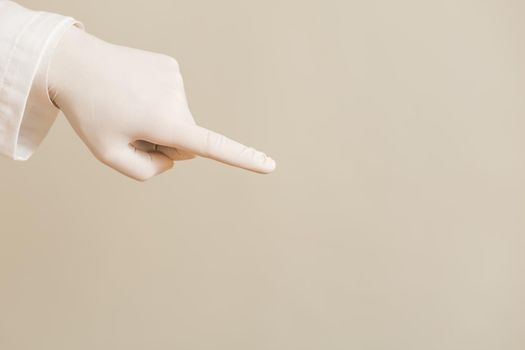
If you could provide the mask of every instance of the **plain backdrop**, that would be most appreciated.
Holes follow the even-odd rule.
[[[192,111],[198,123],[263,150],[278,160],[277,172],[264,177],[202,159],[176,164],[174,170],[144,184],[132,181],[95,161],[62,116],[31,160],[24,163],[0,159],[0,348],[7,350],[202,350],[521,350],[525,348],[525,50],[524,1],[512,0],[391,0],[145,1],[114,0],[23,0],[24,6],[69,15],[82,21],[89,32],[119,44],[165,53],[179,59]]]

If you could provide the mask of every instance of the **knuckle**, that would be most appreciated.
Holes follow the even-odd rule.
[[[144,182],[147,181],[155,176],[157,173],[153,167],[146,167],[136,172],[133,177],[138,181],[140,182]]]
[[[168,55],[162,54],[160,54],[161,59],[164,63],[168,70],[169,69],[170,71],[179,72],[180,70],[180,66],[177,60],[174,58]]]
[[[96,157],[103,163],[109,166],[114,166],[116,162],[117,163],[119,158],[118,153],[111,149],[107,149],[102,151]]]
[[[134,176],[134,179],[140,182],[145,182],[152,178],[154,176],[152,175],[142,174],[138,174]]]
[[[176,72],[180,72],[180,65],[178,61],[175,58],[171,57],[170,58],[170,63],[173,68]]]
[[[158,170],[153,167],[150,167],[150,168],[146,170],[142,177],[143,181],[146,181],[154,177],[158,174]]]

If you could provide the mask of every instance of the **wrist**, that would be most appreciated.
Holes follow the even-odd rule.
[[[48,74],[48,83],[47,87],[50,100],[56,107],[61,108],[64,99],[67,99],[68,93],[73,87],[75,81],[79,79],[83,72],[82,66],[84,65],[84,61],[90,57],[83,54],[89,47],[93,37],[77,26],[71,26],[62,36],[51,58]]]

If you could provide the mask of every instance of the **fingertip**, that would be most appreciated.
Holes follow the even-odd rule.
[[[264,159],[260,167],[260,170],[257,172],[264,174],[268,174],[274,172],[276,168],[276,161],[270,157],[264,156]]]
[[[270,173],[275,171],[277,167],[277,163],[276,162],[273,158],[268,158],[269,160],[270,165],[269,166],[269,172],[267,173]]]

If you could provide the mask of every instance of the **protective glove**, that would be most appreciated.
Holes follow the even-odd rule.
[[[196,155],[213,159],[231,165],[261,173],[269,173],[275,169],[275,161],[264,154],[196,124],[189,109],[178,64],[174,58],[164,55],[116,45],[101,40],[73,26],[63,36],[53,56],[49,71],[48,80],[50,98],[65,115],[71,125],[96,158],[125,175],[140,181],[146,180],[171,168],[174,160],[192,159]]]

